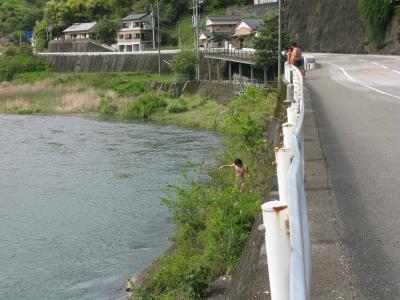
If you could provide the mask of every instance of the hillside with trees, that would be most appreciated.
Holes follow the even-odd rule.
[[[74,23],[91,22],[95,21],[98,22],[97,36],[103,42],[112,44],[115,33],[121,22],[121,18],[133,13],[146,12],[150,12],[155,6],[155,0],[90,0],[92,1],[81,0],[0,0],[0,35],[10,41],[15,43],[19,41],[19,37],[21,32],[34,30],[38,48],[46,47],[49,39],[59,36],[63,30]],[[162,29],[168,31],[175,27],[181,19],[191,15],[192,0],[177,0],[173,1],[165,0],[160,0],[160,20]],[[204,11],[211,11],[215,9],[222,8],[235,4],[243,5],[252,3],[252,1],[246,0],[209,0],[204,2],[202,9]],[[171,41],[177,43],[176,38]]]

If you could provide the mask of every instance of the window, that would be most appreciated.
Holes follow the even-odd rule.
[[[128,23],[123,22],[125,23],[123,23],[123,28],[128,28]]]
[[[123,34],[119,34],[118,37],[119,39],[123,39],[124,37],[124,35]]]
[[[126,34],[125,37],[126,40],[128,40],[132,39],[132,34]]]
[[[133,25],[134,23],[134,27],[140,27],[140,22],[134,22]]]
[[[140,39],[141,38],[141,34],[140,33],[136,33],[135,35],[135,39]]]

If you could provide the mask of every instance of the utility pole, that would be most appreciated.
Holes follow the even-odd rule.
[[[196,45],[197,63],[197,79],[200,80],[200,63],[199,46],[199,10],[198,12],[199,5],[198,0],[195,0],[196,4]]]
[[[151,11],[152,27],[152,35],[153,49],[155,49],[156,48],[155,43],[155,30],[154,13],[154,7],[152,2],[151,4]]]
[[[279,9],[278,18],[278,90],[282,89],[281,88],[281,77],[282,69],[281,71],[282,65],[282,41],[281,23],[282,9],[282,0],[278,0]]]
[[[193,24],[195,29],[194,32],[194,36],[196,51],[197,60],[196,77],[199,81],[200,77],[200,59],[199,40],[199,26],[200,20],[199,9],[199,5],[204,1],[200,0],[193,0]]]
[[[159,0],[157,0],[157,24],[158,32],[157,30],[158,47],[158,61],[159,75],[161,75],[161,59],[160,42],[160,13]]]

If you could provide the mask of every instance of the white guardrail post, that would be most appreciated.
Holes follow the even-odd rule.
[[[280,202],[282,201],[271,201],[263,204],[262,207],[263,220],[265,228],[265,233],[266,247],[271,295],[271,300],[290,300],[290,258],[291,248],[289,234],[289,225],[287,205]]]
[[[287,110],[288,121],[282,125],[283,135],[283,145],[274,149],[276,158],[278,187],[279,191],[279,201],[266,202],[261,206],[265,230],[265,237],[271,295],[271,300],[310,300],[311,261],[308,217],[304,187],[304,147],[303,126],[304,114],[303,81],[302,75],[298,69],[292,66],[285,64],[285,78],[288,83],[287,98],[286,102],[291,104]]]

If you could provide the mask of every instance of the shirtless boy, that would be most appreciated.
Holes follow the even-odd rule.
[[[237,187],[239,192],[243,192],[244,190],[245,185],[245,181],[249,176],[248,171],[248,167],[240,160],[242,159],[235,159],[234,163],[229,165],[223,165],[219,167],[219,171],[226,167],[233,167],[235,172],[235,183]]]
[[[289,63],[294,65],[299,68],[304,78],[305,75],[304,60],[302,56],[302,52],[299,46],[294,42],[292,42],[290,46],[291,50],[292,49],[289,61]]]

